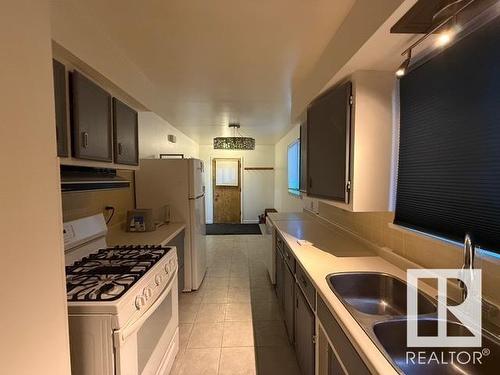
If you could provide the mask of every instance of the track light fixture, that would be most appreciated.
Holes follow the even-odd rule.
[[[411,50],[410,48],[407,52],[407,57],[399,67],[395,73],[398,78],[402,77],[407,73],[408,69],[411,59]]]
[[[412,50],[414,49],[430,36],[441,30],[452,22],[453,27],[449,27],[438,35],[436,42],[437,46],[443,47],[449,43],[454,37],[458,29],[457,22],[457,16],[476,0],[457,0],[445,6],[435,14],[433,18],[437,19],[440,15],[449,13],[452,6],[454,11],[442,20],[424,35],[421,37],[409,47],[401,54],[402,56],[407,55],[407,57],[397,70],[395,74],[398,78],[402,77],[407,73],[409,64],[410,64]],[[459,7],[455,11],[455,7]]]

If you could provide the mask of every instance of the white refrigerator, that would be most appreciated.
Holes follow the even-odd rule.
[[[205,201],[204,168],[203,161],[196,159],[141,159],[139,169],[135,173],[136,204],[137,208],[152,208],[156,210],[166,205],[170,206],[170,222],[182,222],[186,224],[184,253],[184,291],[198,290],[207,271],[207,261],[205,237],[206,232],[205,221]]]

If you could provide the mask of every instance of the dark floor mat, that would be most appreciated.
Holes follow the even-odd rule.
[[[206,224],[206,234],[209,235],[262,235],[260,228],[258,224]]]

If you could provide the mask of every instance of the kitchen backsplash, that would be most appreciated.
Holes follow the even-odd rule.
[[[127,211],[135,207],[134,188],[134,172],[127,170],[118,170],[116,174],[132,181],[130,188],[107,190],[102,190],[87,192],[80,192],[62,193],[63,221],[73,220],[103,212],[106,206],[111,206],[115,207],[115,213],[108,226],[118,225],[126,220]]]
[[[366,239],[380,247],[384,247],[405,258],[426,268],[460,268],[463,263],[463,251],[457,246],[403,229],[399,229],[390,225],[394,219],[394,212],[382,212],[352,213],[320,201],[318,205],[319,216],[348,230]],[[489,256],[483,257],[476,254],[475,267],[483,270],[483,294],[495,303],[500,304],[500,271],[500,260]]]

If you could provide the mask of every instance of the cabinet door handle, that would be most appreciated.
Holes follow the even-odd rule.
[[[88,146],[88,132],[82,132],[82,146],[83,148],[87,148]]]
[[[309,177],[309,188],[312,188],[312,179],[313,178]]]
[[[122,150],[123,148],[122,143],[118,143],[118,155],[122,155]]]

